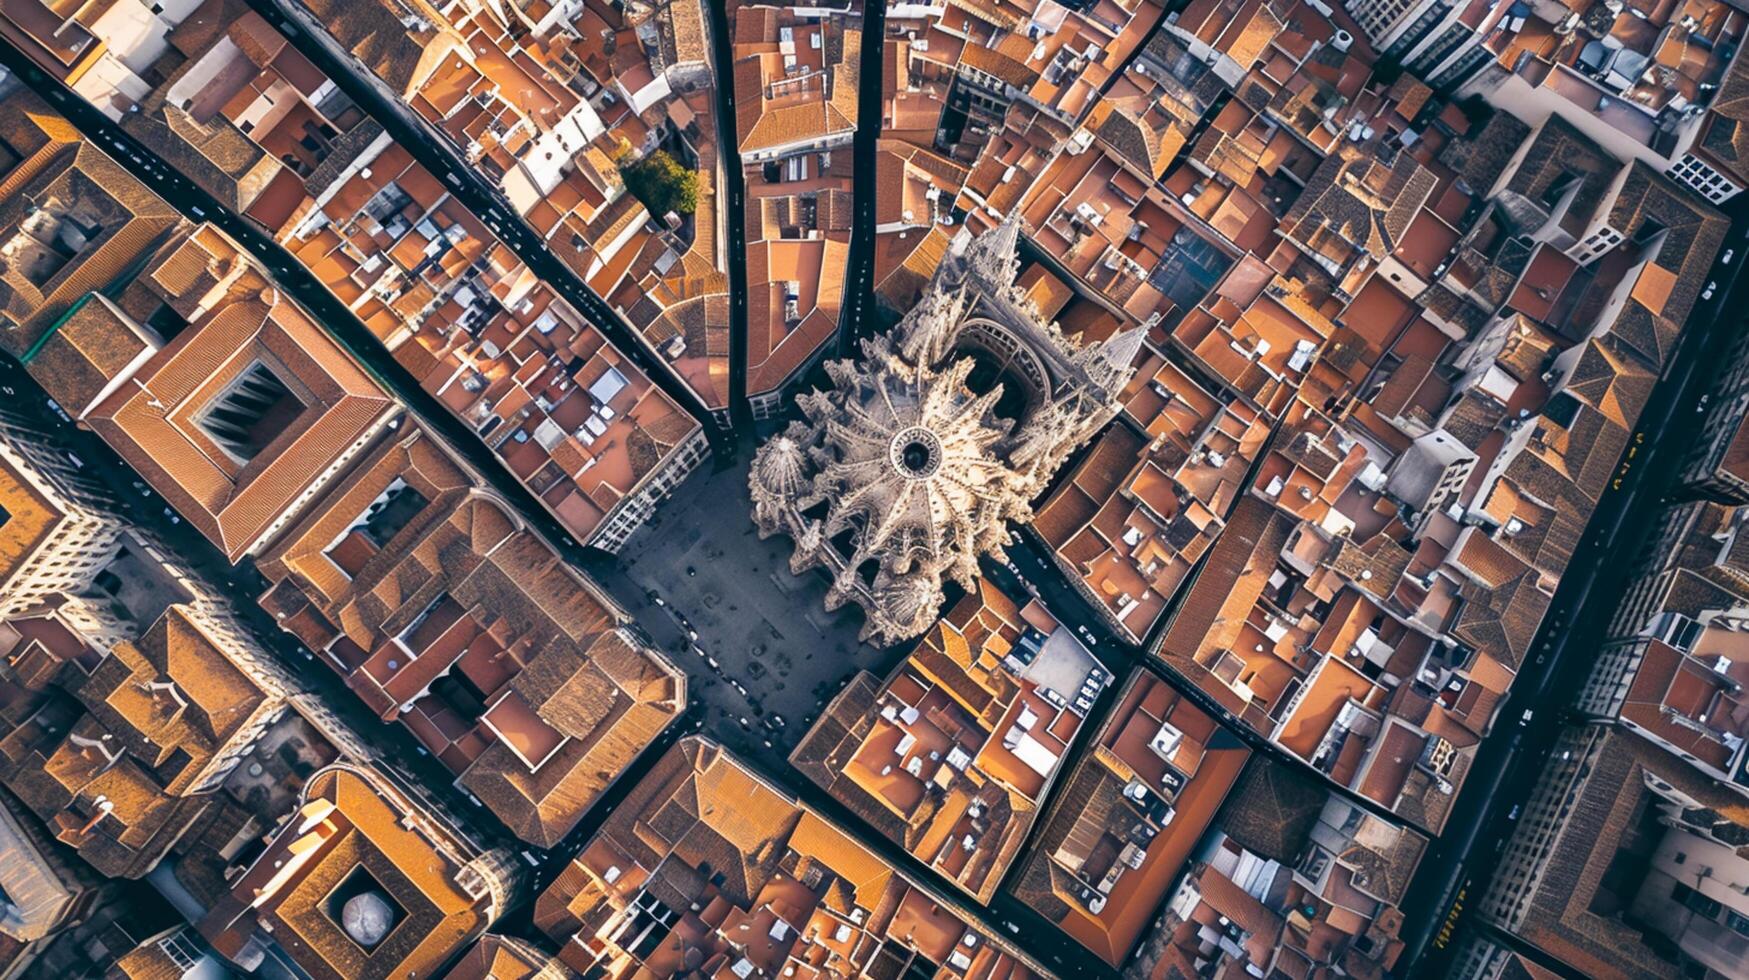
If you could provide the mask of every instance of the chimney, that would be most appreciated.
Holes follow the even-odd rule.
[[[105,795],[99,795],[94,801],[94,810],[92,816],[78,829],[78,834],[81,838],[87,835],[107,816],[114,810],[114,804]]]

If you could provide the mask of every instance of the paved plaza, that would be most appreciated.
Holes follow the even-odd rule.
[[[699,470],[662,505],[651,522],[634,535],[617,558],[617,573],[598,578],[689,675],[696,697],[706,705],[705,730],[736,749],[778,764],[822,707],[859,668],[884,675],[910,644],[883,650],[857,640],[863,617],[853,604],[831,613],[824,608],[827,580],[812,570],[797,578],[788,571],[792,540],[780,535],[761,542],[750,519],[746,461],[722,471]]]

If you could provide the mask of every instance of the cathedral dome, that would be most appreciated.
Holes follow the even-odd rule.
[[[1138,333],[1125,333],[1101,345],[1082,347],[1062,337],[1014,287],[1016,225],[1011,222],[979,239],[960,242],[943,263],[922,301],[887,335],[863,342],[861,359],[828,362],[833,388],[801,395],[796,401],[804,417],[760,449],[748,479],[760,535],[785,532],[798,542],[791,569],[824,568],[834,577],[830,603],[852,599],[869,615],[863,638],[890,644],[926,631],[943,600],[942,583],[948,577],[970,589],[982,556],[1002,557],[1010,523],[1031,520],[1031,504],[1067,456],[1115,415]],[[1024,361],[1029,410],[1017,421],[997,412],[1007,381],[1000,367]],[[981,359],[1001,381],[973,385]]]
[[[877,597],[886,613],[896,624],[921,632],[927,630],[932,623],[941,600],[939,585],[924,575],[911,575],[894,580],[877,589]]]
[[[395,916],[389,902],[377,891],[368,891],[356,895],[347,900],[342,909],[342,925],[348,936],[360,945],[368,949],[382,941],[394,925]]]
[[[804,480],[805,454],[796,440],[786,433],[771,439],[756,458],[752,476],[761,488],[773,493],[789,493],[801,486]]]

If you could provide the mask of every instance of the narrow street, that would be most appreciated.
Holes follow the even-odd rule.
[[[728,416],[733,431],[744,437],[754,430],[746,389],[748,326],[745,221],[745,175],[739,151],[739,133],[736,125],[732,33],[724,3],[706,3],[713,61],[717,145],[722,182],[717,192],[726,202],[723,212],[726,255],[730,295]]]
[[[543,531],[567,561],[581,568],[591,563],[588,550],[576,544],[475,435],[418,386],[359,321],[286,252],[251,223],[229,211],[56,80],[45,75],[11,44],[0,41],[0,65],[4,65],[71,121],[85,135],[193,221],[208,221],[229,235],[274,273],[282,288],[313,312],[324,327],[429,426],[448,439],[534,526]],[[954,902],[960,913],[1040,957],[1065,976],[1111,977],[1114,972],[1087,957],[1076,943],[1005,894],[987,910],[969,901]],[[541,856],[532,876],[537,883],[549,882],[611,814],[618,802],[676,740],[702,727],[703,711],[695,700],[685,718],[648,746],[562,843]],[[946,895],[953,893],[925,865],[883,837],[868,832],[848,809],[784,766],[755,764],[762,775],[842,825],[858,829],[860,837],[883,858]],[[356,713],[364,710],[342,679],[325,665],[303,657],[293,638],[274,629],[275,651],[322,692],[325,701]],[[405,741],[408,771],[421,774],[422,781],[465,800],[452,786],[454,777],[431,759],[420,760],[409,734],[377,722],[375,730],[392,744]],[[504,930],[533,936],[525,907],[503,922]],[[240,605],[261,617],[255,592],[243,587],[234,595]],[[19,370],[20,384],[35,385]],[[488,815],[470,803],[467,811]],[[211,571],[236,574],[226,566]]]
[[[342,677],[278,625],[257,603],[267,584],[248,561],[235,567],[189,524],[175,517],[163,498],[138,478],[123,460],[92,431],[78,427],[50,409],[48,398],[15,359],[0,353],[0,396],[9,414],[30,420],[32,427],[47,434],[54,446],[100,472],[114,475],[109,480],[127,522],[174,549],[175,557],[206,585],[227,600],[252,637],[277,658],[299,684],[316,695],[387,760],[457,812],[482,817],[481,824],[503,835],[505,844],[517,844],[483,806],[454,785],[455,775],[417,743],[411,732],[401,726],[387,724],[367,710]]]
[[[503,192],[466,161],[446,135],[411,109],[402,98],[340,47],[308,10],[294,0],[248,0],[250,7],[280,30],[287,39],[424,167],[443,180],[451,193],[483,221],[529,269],[552,286],[674,401],[703,424],[714,452],[731,458],[736,449],[728,431],[667,362],[655,354],[627,321],[584,282],[583,278],[547,249],[543,240],[510,205]]]
[[[207,221],[222,230],[274,274],[280,287],[312,313],[317,322],[420,420],[460,456],[572,565],[580,568],[591,550],[580,546],[476,434],[419,385],[350,311],[307,273],[297,261],[250,222],[221,207],[216,200],[143,147],[94,108],[42,72],[12,45],[0,40],[0,63],[70,120],[79,131],[192,221]],[[199,565],[213,584],[233,581],[230,597],[260,624],[265,616],[256,604],[260,589],[250,569],[233,569],[201,538],[183,523],[170,540],[185,542],[178,552],[205,558]],[[325,702],[357,718],[364,708],[337,673],[307,656],[290,636],[268,622],[274,648],[294,671],[323,693]],[[372,719],[374,726],[360,729],[381,734],[389,747],[403,741],[408,751],[397,751],[396,758],[406,757],[411,771],[423,773],[425,783],[465,800],[451,785],[455,777],[432,759],[420,762],[410,734]],[[682,733],[677,724],[647,749],[615,786],[629,785],[660,757],[661,751]],[[92,458],[104,458],[117,473],[132,472],[93,435],[85,434]],[[40,392],[32,379],[8,360],[18,389]],[[584,825],[598,826],[602,815],[591,811]],[[470,802],[468,810],[487,815]]]
[[[1032,532],[1017,530],[1007,550],[1009,561],[1007,567],[987,559],[982,563],[984,573],[1012,596],[1027,594],[1039,597],[1053,616],[1072,629],[1121,684],[1135,665],[1152,671],[1254,752],[1287,766],[1299,768],[1330,788],[1333,793],[1385,820],[1403,822],[1385,806],[1329,779],[1323,773],[1233,716],[1213,697],[1160,658],[1149,654],[1153,643],[1134,644],[1118,634],[1071,582],[1052,558],[1046,545]],[[1207,553],[1170,597],[1150,634],[1161,635],[1191,590],[1207,559]],[[1261,453],[1242,483],[1249,486],[1254,478]],[[1061,480],[1074,469],[1073,458],[1057,476]],[[1130,424],[1122,416],[1113,425]]]
[[[1714,275],[1727,281],[1716,300],[1697,309],[1682,332],[1666,374],[1656,385],[1610,488],[1606,490],[1564,575],[1533,644],[1533,657],[1523,665],[1471,767],[1471,774],[1449,813],[1446,834],[1429,848],[1403,903],[1404,975],[1442,976],[1463,932],[1477,925],[1462,912],[1484,896],[1518,813],[1531,794],[1562,729],[1569,723],[1568,705],[1591,671],[1593,656],[1633,572],[1633,562],[1675,482],[1683,458],[1705,420],[1699,401],[1723,366],[1744,305],[1749,303],[1749,285],[1734,268],[1716,265]],[[1742,240],[1741,208],[1733,212],[1732,241]]]
[[[860,54],[857,127],[852,148],[855,179],[853,189],[853,222],[844,275],[844,291],[837,333],[837,357],[855,357],[858,342],[875,328],[873,267],[876,205],[878,144],[883,120],[882,80],[886,4],[877,0],[863,0],[862,44]]]
[[[422,387],[356,316],[303,268],[302,263],[251,222],[224,208],[205,191],[181,175],[93,107],[35,67],[17,48],[0,38],[0,65],[10,70],[74,124],[87,137],[191,221],[211,223],[238,243],[272,274],[278,287],[314,315],[314,320],[420,419],[478,472],[490,487],[510,501],[524,518],[575,565],[585,550],[470,427]]]
[[[1483,926],[1461,912],[1485,893],[1500,853],[1568,718],[1561,708],[1584,681],[1608,617],[1628,583],[1631,565],[1675,479],[1680,461],[1703,421],[1695,406],[1718,370],[1737,324],[1724,313],[1749,305],[1749,288],[1730,267],[1731,279],[1717,300],[1699,310],[1679,341],[1668,371],[1654,390],[1621,468],[1593,515],[1515,682],[1448,815],[1445,835],[1429,845],[1404,904],[1402,976],[1443,976],[1462,937]],[[755,442],[746,389],[748,331],[744,176],[736,142],[730,23],[722,4],[707,4],[717,76],[716,111],[730,303],[729,411],[712,413],[625,320],[554,254],[451,142],[341,48],[296,0],[248,0],[503,239],[526,265],[556,288],[682,407],[702,421],[722,472]],[[255,256],[293,297],[424,424],[439,434],[569,562],[598,576],[627,570],[579,544],[471,429],[423,389],[353,313],[256,225],[230,211],[1,39],[0,62],[73,122],[83,134],[190,219],[213,223]],[[786,764],[782,752],[806,727],[801,711],[784,706],[789,729],[771,738],[730,709],[725,692],[694,689],[687,714],[646,748],[562,842],[532,862],[535,888],[544,887],[590,838],[667,749],[686,734],[703,731],[730,746],[765,778],[848,829],[885,860],[954,899],[956,910],[1026,950],[1061,976],[1108,978],[1116,974],[1036,913],[1001,890],[988,908],[979,906]],[[1017,533],[1006,565],[985,561],[984,574],[1015,598],[1035,594],[1115,676],[1086,718],[1041,809],[1033,840],[1134,668],[1153,671],[1258,755],[1314,773],[1331,792],[1390,822],[1406,822],[1376,802],[1340,785],[1243,723],[1182,674],[1115,633],[1032,535]],[[338,711],[373,735],[390,758],[469,813],[487,813],[453,786],[453,775],[418,747],[407,731],[371,718],[339,677],[271,623],[255,602],[262,583],[250,567],[234,569],[192,530],[157,513],[163,502],[148,492],[129,502],[214,583],[220,583],[282,660]],[[858,125],[852,150],[857,180],[836,350],[846,356],[875,328],[874,287],[876,159],[882,119],[881,78],[885,4],[865,8]],[[652,588],[646,601],[620,595],[642,630],[702,687],[727,684],[704,673],[705,644]],[[84,457],[129,472],[94,435],[55,422]],[[37,390],[16,363],[0,357],[0,382],[36,396]],[[1149,640],[1155,640],[1195,584],[1194,573],[1172,596]],[[500,924],[501,931],[535,938],[526,905]],[[715,518],[745,522],[745,512],[723,507]],[[734,651],[741,670],[762,651]],[[863,664],[851,657],[839,665],[846,676]],[[1011,884],[1027,857],[1024,852],[1006,879]]]

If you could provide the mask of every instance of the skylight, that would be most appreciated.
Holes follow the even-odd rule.
[[[229,455],[240,462],[249,463],[302,412],[303,405],[278,376],[262,362],[256,361],[200,412],[195,420],[201,429]]]

